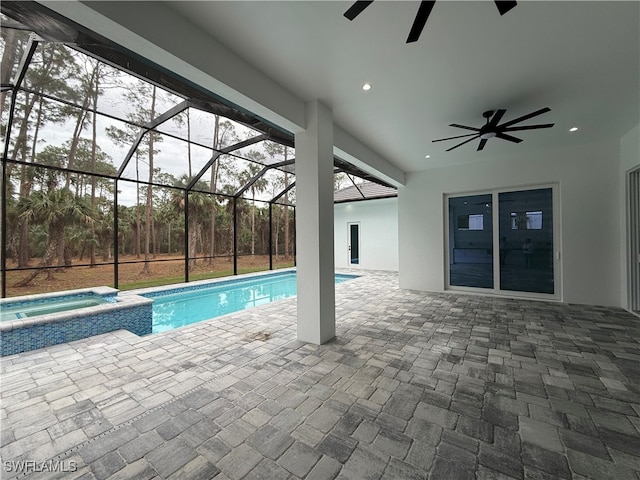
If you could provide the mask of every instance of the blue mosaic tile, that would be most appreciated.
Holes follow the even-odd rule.
[[[141,336],[152,333],[152,304],[144,304],[108,311],[85,315],[73,318],[28,326],[0,332],[0,356],[10,355],[58,344],[65,343],[117,330],[124,329]]]

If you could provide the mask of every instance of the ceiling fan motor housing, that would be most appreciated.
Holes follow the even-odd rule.
[[[475,133],[434,140],[432,142],[437,142],[467,137],[471,137],[445,151],[450,151],[478,138],[481,140],[477,150],[483,150],[487,140],[496,137],[510,142],[519,143],[523,140],[506,133],[508,132],[548,128],[552,127],[555,124],[526,125],[518,126],[513,125],[550,111],[550,108],[546,107],[501,124],[499,124],[507,109],[500,109],[496,111],[490,110],[483,112],[483,116],[486,120],[485,124],[479,128],[456,124],[451,124],[450,126],[473,131],[477,133]]]

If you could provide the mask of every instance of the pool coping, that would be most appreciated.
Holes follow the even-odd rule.
[[[142,296],[147,295],[161,296],[167,292],[176,293],[184,289],[195,290],[212,286],[220,286],[261,277],[275,277],[297,272],[297,267],[288,267],[282,269],[253,272],[237,275],[231,275],[213,278],[167,285],[143,288],[120,292],[118,296],[122,297],[129,294],[138,295]],[[354,273],[342,273],[335,270],[334,275],[352,276],[354,279],[362,275]]]
[[[282,269],[253,272],[237,275],[231,275],[200,280],[165,285],[124,291],[121,291],[118,296],[122,297],[130,294],[142,296],[146,294],[161,294],[165,292],[189,288],[196,288],[200,287],[204,288],[211,285],[222,285],[256,277],[267,276],[277,276],[289,273],[296,272],[296,267],[288,267]]]
[[[89,315],[154,303],[154,299],[142,295],[149,294],[156,294],[160,296],[165,292],[173,292],[183,289],[204,288],[214,285],[222,285],[264,276],[276,276],[288,274],[297,271],[296,267],[288,267],[283,269],[252,272],[239,275],[233,275],[180,283],[123,291],[111,287],[103,286],[26,295],[0,299],[0,307],[4,304],[45,299],[71,295],[88,294],[93,294],[101,296],[113,296],[114,301],[95,306],[48,314],[39,315],[22,319],[8,320],[0,323],[0,332],[6,332],[17,329],[34,326],[67,321]],[[336,271],[336,274],[360,276],[363,273],[347,272],[343,273]]]

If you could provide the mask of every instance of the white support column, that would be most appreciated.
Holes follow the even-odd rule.
[[[333,190],[333,123],[331,110],[317,100],[306,104],[306,131],[295,134],[296,212],[297,309],[297,334],[299,340],[317,344],[325,343],[335,337],[335,290],[334,267]]]

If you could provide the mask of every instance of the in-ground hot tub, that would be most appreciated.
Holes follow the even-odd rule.
[[[38,316],[45,315],[95,306],[107,303],[114,303],[115,301],[111,295],[105,296],[90,292],[88,293],[80,293],[58,297],[58,296],[49,299],[29,300],[21,302],[11,302],[6,305],[1,305],[0,316],[0,322],[4,322]]]
[[[92,288],[0,299],[0,356],[5,356],[76,340],[121,329],[126,329],[137,335],[149,334],[152,330],[152,306],[153,300],[131,294],[118,296],[118,290],[108,287]]]

